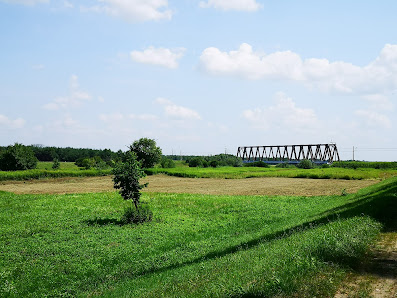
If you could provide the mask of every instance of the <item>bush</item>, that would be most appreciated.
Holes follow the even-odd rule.
[[[189,160],[189,167],[203,167],[203,163],[204,161],[202,157],[195,157]]]
[[[171,159],[163,156],[161,162],[161,164],[160,162],[162,168],[175,168],[176,166],[175,162]]]
[[[36,169],[38,161],[34,154],[33,150],[29,147],[25,146],[21,144],[16,143],[12,146],[8,146],[1,154],[0,159],[0,170],[7,171],[14,171],[21,170]]]
[[[133,223],[135,224],[147,222],[152,220],[153,214],[149,207],[145,205],[141,205],[137,208],[135,208],[131,206],[127,207],[124,211],[124,213],[120,221],[124,224],[128,224]]]
[[[60,168],[60,164],[59,160],[55,158],[53,161],[52,169],[54,169],[55,170]]]
[[[315,166],[314,165],[310,160],[304,159],[305,160],[301,160],[297,166],[298,168],[305,169],[311,169]]]
[[[275,166],[275,167],[280,168],[291,168],[295,167],[295,166],[286,162],[282,162],[284,163],[280,163]]]
[[[208,158],[208,162],[211,163],[212,161],[216,161],[217,162],[217,166],[226,166],[239,167],[243,166],[243,164],[242,159],[233,155],[227,154],[217,154],[219,155],[212,156]]]
[[[218,161],[216,160],[212,160],[209,164],[210,167],[216,168],[218,165]]]

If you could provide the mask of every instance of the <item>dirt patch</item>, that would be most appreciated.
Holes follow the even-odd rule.
[[[184,193],[229,195],[286,195],[298,196],[302,195],[309,196],[341,194],[344,189],[347,193],[353,193],[364,187],[377,183],[377,180],[341,180],[286,178],[260,178],[238,179],[186,178],[172,177],[164,175],[154,175],[141,179],[143,183],[149,182],[148,187],[144,189],[144,192]],[[12,181],[0,182],[0,190],[7,191],[19,194],[51,194],[74,193],[86,193],[114,191],[112,179],[109,175],[104,177],[64,178],[27,181]]]
[[[359,269],[355,272],[350,273],[344,284],[335,296],[335,298],[360,297],[365,297],[388,298],[397,297],[397,232],[392,232],[390,233],[382,233],[380,239],[373,248],[372,248]]]

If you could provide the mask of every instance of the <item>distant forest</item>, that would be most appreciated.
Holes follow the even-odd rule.
[[[31,147],[36,157],[40,161],[52,161],[55,159],[66,162],[76,162],[78,159],[91,158],[98,156],[104,161],[113,160],[117,158],[117,153],[112,151],[109,149],[98,150],[98,149],[77,148],[65,147],[67,148],[53,147],[47,147],[36,145],[31,145],[26,147]],[[0,147],[0,153],[8,147]]]
[[[30,145],[26,147],[31,147],[36,157],[40,161],[52,161],[55,159],[65,162],[75,162],[82,159],[89,158],[93,158],[99,156],[102,160],[106,162],[112,160],[118,160],[117,156],[122,151],[115,152],[109,149],[99,149],[77,148],[65,147],[67,148],[55,147],[49,147],[38,145]],[[174,160],[181,160],[188,161],[196,156],[171,155],[167,155],[168,158]],[[5,146],[0,146],[0,153],[8,147]]]

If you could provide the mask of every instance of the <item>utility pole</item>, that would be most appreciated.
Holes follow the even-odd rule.
[[[353,145],[353,162],[355,159],[355,155],[354,157],[355,151],[355,147]]]

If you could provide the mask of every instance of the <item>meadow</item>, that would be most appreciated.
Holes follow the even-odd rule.
[[[165,174],[165,175],[188,178],[208,178],[239,179],[261,177],[303,178],[316,179],[334,179],[353,180],[376,179],[385,179],[397,175],[397,169],[393,168],[371,168],[367,167],[359,168],[350,168],[342,164],[344,167],[315,168],[313,169],[283,168],[279,168],[272,166],[268,168],[256,167],[231,167],[203,168],[189,167],[183,162],[176,162],[177,166],[174,168],[163,168],[157,167],[144,170],[147,175]],[[4,181],[13,180],[17,181],[37,179],[72,177],[90,177],[111,175],[111,169],[86,169],[77,167],[73,162],[61,162],[60,168],[56,170],[52,169],[52,162],[39,162],[37,169],[21,171],[0,171],[0,181]]]
[[[122,225],[119,220],[127,203],[115,192],[60,195],[19,195],[0,191],[0,296],[21,297],[53,296],[154,297],[162,296],[173,297],[205,297],[322,296],[332,296],[346,272],[353,269],[382,229],[396,231],[396,218],[397,178],[390,178],[379,183],[361,190],[355,194],[345,195],[303,197],[283,196],[249,196],[143,193],[143,199],[154,212],[154,221],[140,225]]]
[[[229,167],[207,168],[176,167],[167,169],[157,168],[146,169],[145,171],[148,175],[163,174],[180,177],[197,178],[214,178],[237,179],[260,177],[272,177],[295,178],[324,179],[339,179],[352,180],[375,179],[385,179],[397,175],[397,169],[384,169],[362,168],[353,169],[349,168],[338,168],[334,167],[326,168],[302,169],[295,168],[283,168],[271,167],[267,168],[255,167]]]

